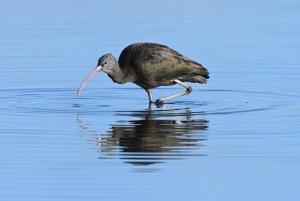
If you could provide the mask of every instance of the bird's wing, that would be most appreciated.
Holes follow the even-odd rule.
[[[195,75],[199,75],[203,76],[208,74],[207,70],[200,64],[182,55],[176,51],[172,49],[162,45],[152,49],[152,51],[138,51],[135,55],[133,60],[132,58],[132,66],[135,66],[137,73],[141,74],[149,79],[157,81],[161,81],[178,79]]]

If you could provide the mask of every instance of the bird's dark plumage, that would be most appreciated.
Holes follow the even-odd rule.
[[[96,68],[84,79],[77,92],[78,96],[86,83],[90,79],[98,72],[102,71],[108,74],[109,77],[115,82],[121,84],[129,82],[132,82],[145,89],[148,94],[149,100],[152,103],[152,96],[151,89],[161,86],[166,86],[175,84],[179,84],[186,88],[186,91],[163,98],[157,100],[156,103],[158,104],[170,99],[189,94],[193,89],[183,82],[191,82],[206,83],[206,81],[209,77],[209,73],[207,69],[200,64],[186,57],[174,50],[166,46],[155,43],[135,43],[125,48],[121,53],[118,61],[110,54],[106,54],[99,58]]]
[[[205,83],[209,76],[208,70],[200,64],[182,55],[176,51],[166,46],[160,44],[152,43],[138,43],[127,46],[121,53],[118,61],[121,69],[126,69],[131,68],[136,75],[138,75],[133,82],[140,86],[144,88],[154,88],[160,86],[164,86],[174,84],[171,80],[177,79],[183,82],[194,82]]]

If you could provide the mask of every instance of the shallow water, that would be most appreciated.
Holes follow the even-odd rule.
[[[43,2],[32,0],[26,2],[4,1],[0,11],[0,21],[5,29],[1,31],[0,96],[0,160],[0,195],[3,200],[199,200],[299,200],[300,173],[300,128],[299,123],[300,99],[298,82],[300,78],[299,2],[295,1],[261,1],[241,2],[233,0],[225,3],[216,1],[163,2],[159,1],[132,1],[124,3],[120,1],[59,1]],[[76,90],[82,80],[93,67],[100,55],[109,52],[117,56],[126,45],[138,41],[159,42],[168,45],[201,63],[209,69],[211,78],[206,85],[191,84],[194,90],[190,95],[169,101],[161,107],[148,106],[146,92],[132,84],[116,85],[104,74],[97,75],[86,87],[80,97],[76,97]],[[184,90],[179,86],[155,88],[153,95],[157,98]]]

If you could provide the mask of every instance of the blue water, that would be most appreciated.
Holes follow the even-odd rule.
[[[217,1],[117,1],[70,1],[66,0],[44,1],[31,0],[27,1],[3,0],[0,9],[0,78],[0,194],[1,200],[73,200],[263,200],[300,200],[300,193],[300,91],[299,87],[300,73],[299,67],[300,63],[300,2],[291,0]],[[95,65],[99,56],[109,52],[117,57],[124,47],[132,43],[141,41],[158,42],[169,46],[209,68],[211,77],[206,85],[191,84],[194,90],[191,94],[168,102],[162,107],[148,106],[147,94],[134,84],[116,85],[103,72],[88,83],[81,96],[76,96],[77,87]],[[153,97],[158,98],[184,90],[180,86],[155,88]]]

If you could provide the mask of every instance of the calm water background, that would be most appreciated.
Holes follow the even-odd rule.
[[[1,31],[0,36],[0,140],[0,200],[198,200],[300,200],[300,97],[299,92],[300,68],[300,2],[295,0],[214,1],[209,0],[197,1],[111,1],[72,1],[62,0],[44,1],[30,0],[26,1],[2,0],[0,10]],[[95,65],[99,55],[110,52],[117,56],[126,45],[140,41],[158,42],[168,45],[201,63],[210,70],[211,78],[207,85],[192,84],[194,90],[192,94],[172,101],[160,108],[148,108],[146,93],[133,84],[116,85],[104,74],[100,74],[89,83],[80,97],[76,97],[76,90],[82,80]],[[156,98],[183,90],[178,86],[155,89],[154,94]]]

